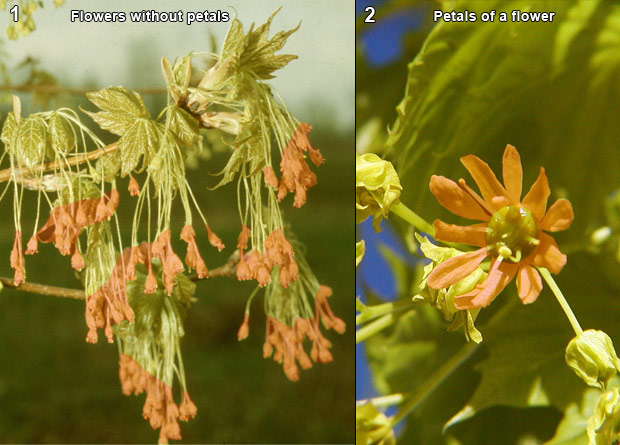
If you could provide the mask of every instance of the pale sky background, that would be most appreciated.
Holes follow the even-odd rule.
[[[8,10],[13,2],[9,0],[5,18],[0,18],[1,35],[13,66],[28,54],[40,60],[40,67],[55,75],[64,84],[76,87],[93,85],[98,89],[113,85],[122,85],[128,88],[164,86],[160,68],[160,57],[165,56],[171,60],[189,53],[209,50],[208,30],[216,36],[220,46],[231,22],[182,24],[174,23],[131,23],[128,12],[146,9],[159,11],[227,11],[233,18],[235,9],[246,32],[252,22],[262,24],[276,8],[283,6],[272,23],[270,37],[277,32],[293,28],[301,21],[301,28],[290,37],[287,44],[278,54],[295,54],[300,57],[283,69],[276,72],[277,77],[271,81],[292,112],[303,121],[309,104],[314,112],[323,109],[338,128],[352,128],[354,121],[354,41],[354,3],[349,0],[227,0],[223,1],[203,0],[170,1],[166,0],[67,0],[61,8],[54,8],[51,0],[45,0],[45,8],[35,11],[34,18],[37,28],[30,36],[7,42],[4,32],[9,19]],[[128,18],[124,23],[82,23],[69,21],[72,8],[88,11],[124,11]],[[141,85],[135,79],[136,73],[140,73]]]

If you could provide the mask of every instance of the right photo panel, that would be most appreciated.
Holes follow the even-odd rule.
[[[616,347],[620,342],[620,2],[572,0],[448,1],[356,0],[356,444],[392,444],[616,444],[620,439],[620,363]]]

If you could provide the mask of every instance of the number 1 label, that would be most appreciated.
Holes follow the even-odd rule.
[[[19,7],[18,5],[14,5],[9,11],[13,16],[13,20],[14,22],[18,22],[19,20]]]

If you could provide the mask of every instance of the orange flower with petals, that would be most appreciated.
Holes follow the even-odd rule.
[[[570,202],[560,198],[547,210],[547,202],[550,192],[545,170],[541,167],[538,177],[522,201],[522,167],[519,154],[513,146],[507,144],[503,157],[503,186],[487,164],[475,155],[462,156],[461,161],[479,187],[482,198],[461,179],[457,183],[443,176],[431,176],[430,189],[442,206],[461,217],[484,222],[466,226],[448,224],[439,220],[434,220],[435,238],[442,241],[468,244],[478,246],[478,250],[453,257],[438,265],[427,278],[428,287],[439,289],[448,287],[463,279],[475,270],[485,258],[492,257],[488,278],[469,292],[455,297],[454,303],[457,309],[474,309],[488,306],[516,275],[518,294],[524,305],[535,301],[542,289],[542,281],[536,267],[543,267],[556,274],[560,272],[566,263],[566,256],[562,254],[555,240],[543,231],[552,232],[566,230],[573,222],[573,210]]]

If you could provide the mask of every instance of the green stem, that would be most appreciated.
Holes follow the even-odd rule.
[[[447,379],[478,350],[481,344],[471,343],[467,343],[460,351],[449,360],[443,364],[437,372],[416,390],[412,391],[405,402],[394,416],[390,420],[390,426],[394,426],[414,410]],[[484,326],[489,328],[502,320],[512,309],[518,300],[515,299],[507,303],[497,312],[493,316]]]
[[[400,409],[391,419],[390,424],[394,426],[415,409],[433,392],[457,369],[466,361],[470,358],[480,345],[475,343],[469,343],[441,367],[423,386],[420,391],[413,391],[410,396],[405,402]]]
[[[356,316],[356,325],[363,323],[383,315],[407,309],[417,304],[407,299],[406,300],[402,300],[370,306],[363,305],[360,301],[358,304],[362,306],[355,308],[361,313]]]
[[[551,273],[545,268],[539,267],[538,269],[545,280],[551,289],[554,294],[560,305],[564,311],[572,327],[577,335],[578,335],[584,332],[580,325],[577,319],[570,306],[560,289],[551,275]]]
[[[393,312],[386,315],[372,322],[361,328],[356,331],[356,344],[366,340],[368,338],[394,323],[395,319]]]
[[[393,205],[390,209],[390,211],[400,217],[420,231],[424,232],[428,234],[433,237],[435,236],[435,231],[433,226],[402,203],[402,202],[397,203],[399,204]]]

